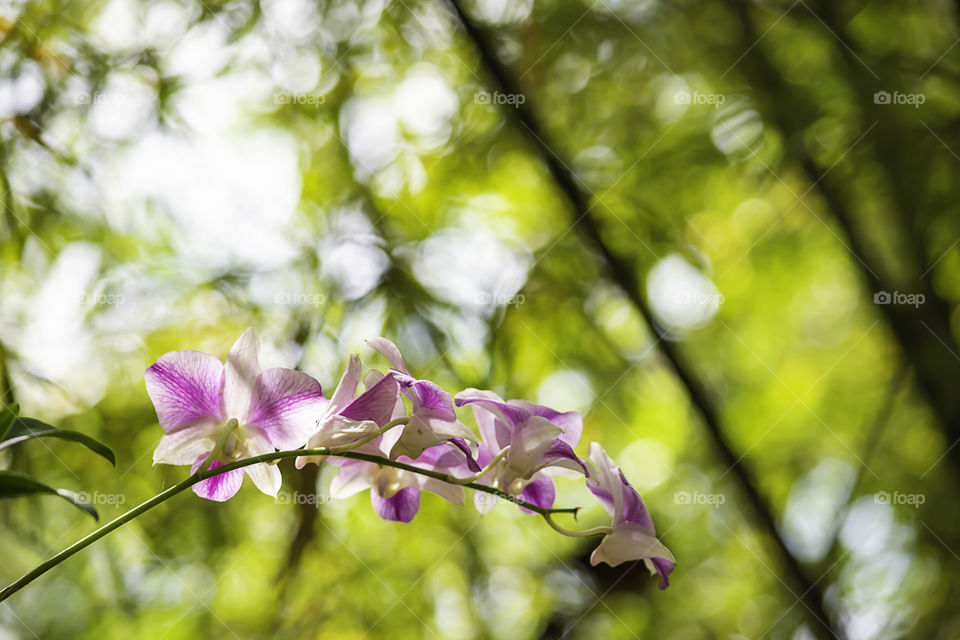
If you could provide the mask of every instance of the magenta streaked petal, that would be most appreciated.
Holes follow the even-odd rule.
[[[160,425],[168,431],[204,418],[221,419],[220,392],[224,376],[224,367],[216,357],[196,351],[185,350],[166,353],[145,371],[145,379],[147,391],[156,409]]]
[[[398,384],[391,373],[379,380],[366,391],[339,412],[344,417],[359,421],[371,420],[382,426],[391,420],[400,394]]]
[[[417,488],[407,487],[400,490],[390,498],[382,498],[373,487],[371,490],[371,500],[375,511],[382,519],[401,522],[410,522],[415,516],[419,509],[420,501],[420,493]]]
[[[529,482],[521,493],[520,498],[527,502],[543,508],[552,508],[555,498],[555,487],[552,479],[543,477],[539,477]],[[532,514],[536,512],[521,507],[522,511]]]
[[[438,385],[430,381],[424,380],[416,380],[411,387],[414,397],[412,402],[414,411],[433,418],[451,421],[456,420],[453,402],[449,394]]]
[[[239,490],[242,484],[244,475],[243,469],[235,469],[218,475],[193,485],[192,489],[195,494],[206,499],[223,502],[234,496]],[[192,466],[191,473],[195,473],[205,460],[208,454],[199,457]],[[215,468],[223,466],[221,462],[214,460],[209,468]]]
[[[259,362],[260,342],[256,331],[252,328],[248,328],[230,349],[224,368],[224,381],[222,394],[224,415],[228,418],[236,418],[241,423],[245,423],[255,395],[256,380],[261,371]]]
[[[303,446],[314,431],[327,402],[323,396],[320,384],[306,373],[283,368],[273,368],[262,372],[256,379],[254,397],[247,422],[258,427],[276,449],[293,449]]]

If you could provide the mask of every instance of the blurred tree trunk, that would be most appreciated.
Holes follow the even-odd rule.
[[[614,283],[618,285],[658,337],[658,346],[687,392],[692,404],[697,410],[712,442],[722,461],[738,480],[742,495],[759,523],[775,543],[787,577],[791,584],[790,593],[801,602],[809,613],[811,627],[819,637],[840,637],[840,631],[833,625],[824,605],[823,594],[817,582],[810,578],[790,551],[780,533],[771,510],[760,494],[753,476],[745,467],[741,456],[733,451],[721,426],[717,409],[704,384],[699,380],[678,350],[655,320],[641,290],[634,267],[629,260],[614,254],[605,241],[597,221],[591,213],[588,197],[578,178],[547,142],[547,135],[542,129],[529,99],[505,110],[526,134],[544,161],[553,179],[570,203],[574,226],[584,239],[599,255],[599,259]],[[484,33],[461,8],[458,0],[450,1],[467,34],[473,42],[488,73],[497,86],[497,90],[509,95],[523,94],[510,72],[494,52],[494,48]]]

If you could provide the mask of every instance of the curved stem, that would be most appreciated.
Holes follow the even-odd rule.
[[[541,514],[549,525],[558,532],[566,536],[573,537],[588,537],[601,534],[605,535],[612,532],[612,527],[597,527],[582,531],[574,531],[566,529],[555,523],[550,512]]]
[[[231,418],[225,426],[221,433],[217,442],[214,448],[199,468],[201,470],[207,469],[214,462],[225,447],[228,439],[232,432],[240,425],[236,418]]]
[[[403,417],[391,421],[385,424],[378,432],[370,434],[355,442],[331,449],[335,453],[332,455],[338,455],[354,449],[375,439],[380,437],[386,432],[394,427],[407,424],[411,420],[407,417]]]
[[[458,479],[450,475],[373,455],[350,451],[338,453],[328,448],[317,448],[273,452],[231,462],[212,469],[202,469],[121,515],[48,559],[0,591],[0,603],[42,575],[93,543],[149,510],[203,480],[237,469],[260,463],[265,463],[300,456],[331,456],[360,460],[384,466],[389,466],[454,484]],[[470,482],[462,486],[494,495],[547,517],[552,513],[577,513],[580,508],[563,508],[547,509],[524,501],[491,487]]]
[[[472,476],[460,479],[456,479],[450,484],[468,485],[479,480],[493,469],[507,454],[510,448],[509,445],[503,449],[478,473]]]

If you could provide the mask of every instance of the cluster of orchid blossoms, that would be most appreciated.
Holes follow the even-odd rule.
[[[552,527],[564,534],[579,537],[604,535],[591,557],[592,564],[643,560],[664,589],[676,560],[656,537],[654,525],[639,495],[598,443],[591,444],[587,460],[574,453],[582,434],[582,417],[576,412],[564,413],[522,400],[504,400],[491,391],[468,389],[453,397],[434,382],[413,377],[395,344],[381,337],[367,343],[390,362],[390,370],[363,372],[359,356],[353,355],[336,389],[328,399],[317,381],[306,373],[284,368],[260,369],[258,336],[251,327],[232,347],[224,364],[209,354],[188,350],[166,353],[145,371],[146,385],[165,433],[154,452],[154,464],[191,465],[192,473],[210,475],[192,486],[197,496],[223,502],[238,493],[245,472],[261,492],[276,497],[282,482],[277,460],[296,456],[296,466],[329,464],[340,467],[330,486],[331,499],[345,498],[368,489],[374,510],[382,519],[411,522],[419,508],[421,491],[430,491],[453,503],[464,504],[464,487],[475,489],[475,508],[486,514],[502,499],[513,501],[525,511],[542,515]],[[587,531],[568,531],[551,518],[557,512],[576,513],[576,509],[554,509],[554,477],[581,477],[612,518],[612,524]],[[480,436],[459,421],[454,407],[472,406]],[[216,468],[253,457],[269,459],[217,473]]]

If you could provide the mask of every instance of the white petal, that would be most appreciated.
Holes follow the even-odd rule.
[[[253,328],[248,328],[232,347],[226,359],[223,394],[224,412],[227,418],[237,418],[241,423],[246,422],[247,413],[251,405],[256,378],[261,372],[259,361],[260,344],[258,336]]]
[[[357,389],[362,371],[362,365],[358,355],[351,354],[348,365],[333,395],[330,400],[327,411],[328,415],[335,413],[344,407],[352,401],[356,395]]]
[[[539,469],[538,464],[542,459],[545,452],[563,431],[544,418],[531,416],[516,431],[510,444],[510,450],[507,455],[507,465],[518,477],[529,478]]]
[[[464,500],[463,491],[462,487],[458,485],[454,485],[437,479],[415,474],[410,474],[416,476],[418,486],[422,490],[431,492],[439,496],[456,505],[462,505]]]
[[[614,528],[613,532],[605,536],[598,547],[594,551],[591,556],[591,564],[595,566],[602,561],[613,567],[628,561],[652,558],[663,558],[675,563],[676,561],[673,555],[656,537],[649,534],[640,526],[633,523],[626,522]]]
[[[331,483],[329,496],[333,499],[340,499],[347,498],[373,486],[376,473],[376,466],[371,463],[352,460],[343,464]]]
[[[367,340],[367,343],[387,359],[393,368],[409,375],[409,371],[398,349],[394,343],[387,339],[382,337]]]
[[[160,440],[154,452],[153,459],[153,464],[160,464],[183,465],[192,464],[201,456],[210,453],[214,448],[222,427],[216,420],[200,421],[192,425],[184,427],[163,436]]]

